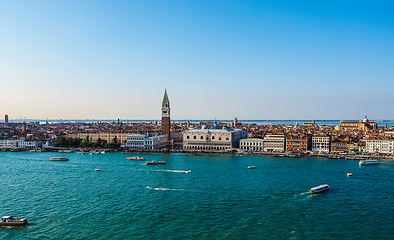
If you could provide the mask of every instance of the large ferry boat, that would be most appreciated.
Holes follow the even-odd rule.
[[[150,161],[146,162],[146,165],[153,165],[166,164],[166,162],[164,161],[160,161],[152,160],[154,161]]]
[[[3,216],[0,220],[0,226],[23,226],[27,224],[27,219],[21,218],[15,218],[11,216]]]
[[[329,190],[329,186],[326,184],[324,185],[320,185],[316,187],[311,188],[310,191],[311,194],[321,193]]]
[[[49,160],[52,161],[69,161],[69,159],[65,157],[50,157]]]
[[[377,160],[361,160],[359,163],[360,167],[362,165],[374,165],[379,164],[379,161]]]
[[[134,157],[129,157],[125,159],[128,160],[138,160],[136,161],[141,160],[145,160],[145,158],[136,156]]]

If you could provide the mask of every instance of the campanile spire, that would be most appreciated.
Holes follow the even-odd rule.
[[[170,116],[170,104],[166,89],[165,90],[165,91],[162,103],[162,109],[161,107],[162,113],[162,134],[168,135],[167,136],[167,144],[170,144],[171,137],[170,132],[171,127]]]

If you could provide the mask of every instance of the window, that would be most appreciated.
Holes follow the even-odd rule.
[[[203,136],[201,136],[200,139],[203,139]]]
[[[189,138],[188,134],[186,138],[189,139]]]
[[[222,140],[221,136],[220,138],[219,136],[219,140]]]
[[[229,139],[227,136],[226,138],[227,142]]]
[[[193,139],[196,139],[196,136],[194,136]]]
[[[212,136],[212,140],[216,139],[214,138],[216,137]]]

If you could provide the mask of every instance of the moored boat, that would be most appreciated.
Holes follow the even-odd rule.
[[[154,160],[152,161],[148,161],[147,160],[146,165],[153,165],[166,164],[166,162],[164,161],[158,161]]]
[[[326,184],[322,185],[320,185],[316,187],[311,188],[310,191],[311,194],[321,193],[329,190],[329,186]]]
[[[38,149],[32,149],[34,150],[30,150],[30,152],[42,152],[42,150]]]
[[[362,165],[374,165],[379,164],[379,161],[377,160],[361,160],[359,163],[360,167]]]
[[[28,223],[27,219],[21,218],[15,218],[11,216],[3,216],[0,220],[0,226],[23,226],[27,224]]]
[[[59,150],[58,153],[73,153],[73,150],[69,149],[65,149],[67,150]]]
[[[52,161],[69,161],[69,159],[65,157],[50,157],[49,160]]]
[[[136,161],[140,160],[144,160],[146,159],[142,157],[138,157],[136,156],[134,157],[129,157],[125,159],[128,160],[138,160]]]

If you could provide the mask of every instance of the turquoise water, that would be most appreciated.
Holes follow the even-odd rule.
[[[166,165],[148,166],[139,161],[127,161],[126,157],[133,156],[119,153],[109,153],[102,155],[89,155],[21,152],[17,153],[0,153],[0,176],[1,180],[0,215],[10,215],[28,218],[30,224],[25,227],[0,227],[0,239],[392,239],[394,232],[394,162],[382,160],[380,165],[360,167],[356,161],[315,158],[277,158],[266,156],[155,154],[144,155],[147,160],[166,160]],[[322,184],[330,184],[330,192],[312,196],[308,192],[310,188]],[[47,161],[52,156],[66,156],[71,160],[67,162]],[[191,170],[191,173],[182,173],[177,170]],[[353,177],[347,177],[346,172],[353,172]],[[257,169],[247,169],[252,164]]]

